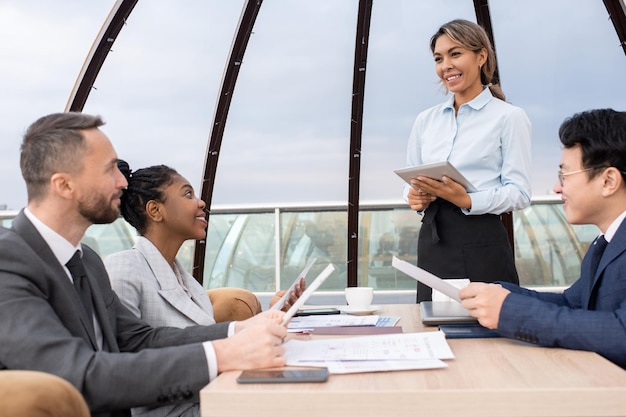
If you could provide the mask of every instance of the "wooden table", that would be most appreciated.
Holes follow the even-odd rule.
[[[223,373],[200,392],[201,417],[282,417],[286,415],[297,417],[328,417],[477,416],[483,417],[528,416],[626,416],[626,371],[594,353],[553,348],[542,348],[503,338],[486,339],[449,339],[449,344],[456,358],[445,362],[450,366],[442,369],[337,375],[331,375],[327,383],[287,384],[236,384],[237,371]],[[437,330],[421,324],[418,305],[384,305],[381,315],[402,317],[400,324],[405,332]]]

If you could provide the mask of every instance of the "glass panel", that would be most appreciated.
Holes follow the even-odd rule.
[[[105,61],[83,112],[101,114],[107,123],[102,129],[110,138],[120,158],[127,160],[133,170],[157,164],[167,164],[189,180],[199,194],[203,167],[215,100],[218,95],[222,74],[242,5],[242,1],[199,0],[185,0],[184,4],[169,0],[151,0],[138,2]],[[88,52],[84,48],[83,56]]]
[[[535,207],[514,215],[515,221],[521,223],[522,229],[519,238],[516,234],[516,246],[519,240],[519,248],[516,247],[516,263],[521,281],[526,282],[531,285],[554,285],[554,280],[562,280],[562,273],[557,276],[553,276],[554,264],[560,265],[562,260],[554,246],[555,240],[550,231],[549,222],[556,220],[549,214],[553,213],[550,207]]]
[[[383,290],[416,290],[416,280],[396,270],[391,264],[393,255],[415,265],[417,261],[417,238],[421,224],[417,214],[408,208],[394,208],[383,210],[367,210],[361,212],[360,223],[361,230],[360,235],[359,285],[368,286]]]
[[[322,287],[322,292],[344,290],[346,281],[346,253],[345,240],[347,216],[342,207],[323,210],[303,207],[301,211],[281,211],[280,254],[275,253],[275,211],[240,213],[217,212],[210,215],[210,219],[204,277],[204,287],[211,288],[228,286],[241,287],[262,293],[276,292],[276,256],[281,263],[279,288],[287,288],[313,255],[319,259],[307,277],[309,282],[331,261],[337,269]],[[561,203],[556,200],[535,202],[530,207],[514,214],[515,244],[515,258],[522,286],[540,287],[569,286],[579,277],[581,262],[590,244],[600,232],[595,225],[568,225]],[[403,291],[414,291],[417,283],[411,278],[398,272],[390,265],[391,257],[396,256],[415,264],[420,222],[415,222],[416,213],[400,205],[387,204],[370,206],[361,212],[361,227],[359,247],[359,285],[372,286],[378,290]],[[108,225],[94,225],[89,228],[83,240],[102,256],[132,247],[136,238],[135,229],[121,218]],[[194,241],[187,241],[180,249],[178,259],[188,271],[192,270]],[[0,212],[3,226],[9,226],[17,212]]]
[[[230,240],[227,241],[227,236],[231,228],[239,216],[235,214],[222,214],[220,215],[210,215],[206,243],[206,248],[204,264],[204,287],[208,289],[222,287],[224,280],[224,275],[231,255],[225,247],[230,245]]]
[[[429,45],[430,38],[442,24],[453,19],[462,18],[475,21],[473,2],[469,0],[448,0],[444,2],[420,1],[381,1],[373,3],[369,45],[365,94],[361,165],[361,197],[362,201],[401,200],[403,181],[392,172],[406,165],[406,148],[410,130],[418,112],[444,101],[446,97],[440,87]]]
[[[558,200],[549,201],[535,202],[527,209],[514,213],[515,243],[515,258],[522,286],[540,287],[569,286],[579,277],[580,263],[589,245],[600,231],[593,225],[571,225],[567,223],[562,206]],[[210,218],[208,253],[205,274],[205,286],[212,288],[222,286],[242,286],[257,291],[276,291],[274,225],[274,212],[267,213],[227,214],[213,213]],[[306,278],[310,281],[330,262],[338,269],[322,287],[322,291],[342,291],[346,282],[346,251],[345,240],[347,216],[341,208],[323,210],[303,207],[301,211],[282,211],[280,215],[280,288],[287,288],[312,256],[319,260]],[[359,251],[359,285],[369,285],[379,290],[402,291],[415,291],[416,284],[413,279],[395,270],[390,264],[392,255],[416,264],[417,238],[421,222],[416,221],[417,214],[400,204],[370,205],[361,212]],[[219,223],[222,228],[212,227]]]
[[[210,253],[208,258],[209,262],[205,266],[205,287],[209,288],[224,287],[237,287],[246,288],[253,291],[274,291],[275,285],[275,259],[274,234],[274,213],[256,213],[254,214],[243,214],[235,216],[230,227],[224,237],[221,245],[214,245],[218,240],[214,235],[208,240]],[[217,224],[222,223],[220,234],[225,231],[223,221],[218,219]],[[221,217],[213,214],[210,218],[212,223],[214,217]],[[215,247],[219,247],[219,251],[215,253]]]
[[[2,116],[0,124],[0,207],[17,210],[27,204],[26,189],[20,175],[19,162],[21,138],[28,126],[40,117],[53,111],[62,111],[82,64],[93,41],[114,2],[110,0],[67,0],[51,2],[36,0],[1,0],[0,5],[0,48],[0,112]]]
[[[598,227],[590,225],[582,225],[574,226],[567,223],[562,206],[558,204],[536,204],[524,210],[514,214],[515,234],[516,264],[522,285],[527,286],[569,286],[580,277],[580,265],[589,245],[599,233]]]
[[[533,125],[533,146],[532,151],[533,173],[533,194],[538,195],[550,193],[556,180],[555,172],[558,168],[560,153],[560,142],[558,138],[558,128],[565,118],[583,110],[611,107],[622,111],[626,94],[626,83],[622,82],[626,64],[624,53],[603,1],[586,1],[577,3],[575,8],[570,0],[532,0],[521,2],[512,2],[508,0],[491,0],[489,4],[492,18],[502,86],[508,100],[526,111]]]
[[[263,1],[240,71],[225,130],[215,182],[214,201],[227,204],[250,204],[283,201],[287,202],[346,201],[348,188],[347,169],[349,143],[352,76],[357,9],[357,0],[318,0],[311,2],[284,0]]]
[[[312,280],[331,262],[336,270],[331,274],[320,288],[321,291],[328,290],[343,290],[347,284],[346,269],[347,249],[346,245],[347,225],[347,215],[345,211],[309,211],[307,212],[285,212],[281,214],[281,233],[282,239],[281,268],[281,288],[287,288],[310,259],[317,258],[316,262],[307,276],[308,283]]]
[[[88,245],[97,252],[104,258],[109,254],[132,248],[135,242],[137,234],[136,230],[121,218],[119,218],[111,224],[95,224],[90,226],[87,230],[81,242]]]

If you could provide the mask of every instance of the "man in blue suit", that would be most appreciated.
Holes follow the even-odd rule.
[[[559,130],[559,136],[563,146],[560,168],[554,191],[561,195],[567,219],[571,224],[596,224],[602,233],[592,245],[582,261],[580,278],[561,294],[536,292],[508,283],[472,283],[460,292],[462,303],[483,326],[498,330],[500,335],[540,345],[591,351],[596,352],[626,369],[626,224],[623,220],[626,216],[626,112],[603,109],[579,113],[564,121]]]

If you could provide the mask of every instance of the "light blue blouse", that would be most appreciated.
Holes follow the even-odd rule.
[[[449,160],[479,191],[470,193],[472,204],[471,211],[463,210],[466,214],[477,215],[489,213],[494,214],[523,209],[530,204],[531,194],[531,124],[525,112],[521,109],[494,97],[488,88],[484,88],[482,92],[471,101],[462,105],[455,117],[453,95],[445,102],[424,111],[417,116],[410,134],[407,150],[407,167]],[[409,185],[405,185],[404,194],[406,199]]]

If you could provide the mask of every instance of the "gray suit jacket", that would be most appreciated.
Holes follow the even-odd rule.
[[[57,375],[69,381],[80,390],[94,414],[111,415],[128,415],[129,407],[198,401],[199,390],[210,381],[204,350],[200,342],[226,337],[228,323],[209,326],[195,326],[184,329],[168,328],[153,328],[133,315],[119,300],[111,288],[105,268],[100,258],[93,250],[84,246],[83,258],[94,297],[94,311],[102,329],[105,347],[100,351],[85,326],[89,319],[81,308],[79,298],[65,272],[44,240],[24,214],[20,213],[15,219],[11,229],[0,228],[0,364],[0,368],[40,370]]]
[[[133,248],[109,255],[104,261],[113,289],[124,304],[130,311],[153,327],[168,326],[183,328],[193,325],[210,325],[215,323],[211,302],[206,292],[198,282],[176,261],[184,283],[194,299],[190,298],[180,285],[173,270],[159,251],[148,239],[140,236]],[[150,417],[178,417],[187,413],[193,415],[198,414],[197,404],[185,403],[187,404],[170,404],[162,406],[134,408],[131,413],[135,416]]]
[[[555,346],[596,352],[622,367],[626,369],[626,221],[623,222],[607,247],[593,276],[590,272],[590,249],[582,261],[580,278],[562,294],[544,293],[524,289],[508,283],[501,283],[504,287],[512,291],[506,298],[502,306],[499,321],[498,331],[501,335],[544,346]]]
[[[204,288],[176,261],[177,267],[181,272],[182,278],[192,297],[191,299],[180,285],[172,269],[160,252],[146,237],[139,237],[133,249],[122,251],[109,255],[104,262],[114,291],[129,310],[153,327],[164,326],[170,326],[182,328],[192,325],[209,325],[215,323],[211,302]]]

